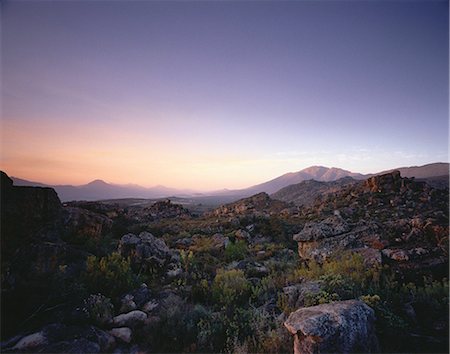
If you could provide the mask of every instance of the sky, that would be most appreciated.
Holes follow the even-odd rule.
[[[1,2],[1,133],[0,168],[12,176],[52,184],[83,184],[97,178],[114,183],[134,183],[146,186],[162,185],[200,190],[247,187],[313,165],[344,168],[354,172],[369,173],[398,167],[448,161],[449,109],[449,5],[448,1],[201,1],[6,1]]]

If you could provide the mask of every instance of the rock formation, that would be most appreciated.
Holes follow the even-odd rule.
[[[287,329],[294,337],[294,354],[301,354],[326,353],[346,353],[357,352],[372,353],[378,351],[377,339],[375,334],[374,323],[375,318],[373,310],[363,302],[356,300],[349,300],[315,306],[306,308],[302,308],[292,313],[284,324]]]

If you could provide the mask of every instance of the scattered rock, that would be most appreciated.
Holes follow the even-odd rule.
[[[122,237],[119,242],[118,249],[119,253],[124,257],[129,257],[133,266],[138,267],[145,266],[153,268],[155,267],[161,269],[166,267],[172,263],[179,263],[179,257],[177,253],[169,248],[162,239],[157,238],[150,233],[146,232],[142,232],[137,236],[133,234],[127,234]]]

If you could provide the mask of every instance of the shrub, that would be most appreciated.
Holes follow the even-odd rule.
[[[99,292],[110,298],[116,297],[138,285],[138,278],[132,273],[130,261],[131,260],[123,258],[119,253],[115,252],[107,256],[99,258],[100,257],[92,256],[88,257],[86,264],[85,280],[90,291],[95,293]]]
[[[250,289],[250,284],[244,275],[243,271],[234,269],[227,271],[220,269],[215,276],[212,287],[213,298],[221,305],[231,305],[242,304],[248,298]]]
[[[240,240],[234,243],[229,243],[225,250],[225,257],[227,261],[236,261],[244,259],[247,253],[247,247],[246,243],[242,240]]]

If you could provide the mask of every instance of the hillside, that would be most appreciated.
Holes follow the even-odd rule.
[[[295,184],[287,186],[272,194],[271,193],[271,198],[289,203],[292,203],[298,206],[311,206],[318,196],[335,192],[344,186],[354,185],[360,182],[350,177],[345,177],[335,181],[325,182],[317,181],[312,179]]]
[[[423,182],[401,177],[398,171],[360,181],[353,180],[349,177],[333,182],[304,181],[299,185],[311,187],[315,191],[325,188],[334,192],[320,195],[310,204],[300,208],[272,198],[262,193],[221,206],[201,215],[194,215],[182,206],[168,201],[149,202],[140,200],[61,203],[52,188],[14,186],[12,180],[2,173],[1,189],[2,259],[2,352],[84,353],[177,352],[256,352],[267,353],[292,352],[292,346],[312,345],[311,354],[319,347],[325,352],[345,352],[348,346],[366,352],[448,352],[448,190],[435,189]],[[345,333],[345,336],[330,337],[328,333]]]

